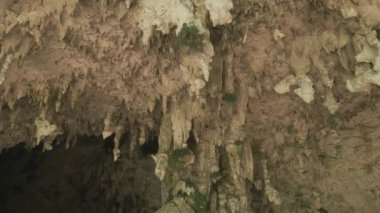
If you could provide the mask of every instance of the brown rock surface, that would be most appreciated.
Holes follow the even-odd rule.
[[[380,212],[380,89],[380,2],[372,0],[290,0],[286,1],[244,0],[126,0],[49,0],[27,1],[5,0],[0,3],[0,152],[22,143],[30,149],[40,144],[45,151],[53,152],[57,142],[63,142],[67,148],[73,149],[79,136],[83,135],[113,138],[112,152],[115,163],[136,159],[136,150],[149,149],[156,163],[155,173],[161,181],[161,193],[156,193],[163,207],[158,211],[209,212],[367,212]],[[157,141],[159,146],[150,150]]]

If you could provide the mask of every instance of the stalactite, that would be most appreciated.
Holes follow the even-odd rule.
[[[139,144],[140,146],[145,144],[146,142],[146,128],[145,126],[141,126],[140,129],[139,134],[140,132],[138,140],[139,142]]]
[[[120,148],[120,142],[121,138],[123,135],[125,130],[124,126],[120,125],[116,127],[115,135],[114,140],[113,156],[113,160],[116,161],[119,159],[120,155],[120,151],[119,146]]]
[[[53,149],[53,142],[63,131],[66,138],[66,148],[73,146],[81,135],[100,136],[114,147],[106,147],[116,164],[125,165],[125,158],[137,159],[152,156],[155,163],[155,174],[161,182],[162,207],[158,212],[234,212],[253,212],[252,193],[259,194],[260,205],[283,209],[296,206],[296,211],[322,211],[322,204],[316,209],[310,206],[310,195],[302,194],[309,203],[300,201],[294,185],[312,193],[314,197],[324,197],[326,203],[337,194],[326,191],[331,182],[338,184],[342,198],[338,201],[346,204],[353,199],[345,188],[349,184],[332,180],[329,174],[341,169],[333,167],[353,156],[364,154],[362,150],[376,150],[376,128],[378,124],[372,111],[360,111],[369,106],[375,111],[378,107],[376,100],[380,83],[380,22],[379,3],[365,0],[358,2],[326,0],[316,1],[166,0],[141,0],[81,2],[76,0],[7,2],[0,18],[0,90],[1,94],[0,151],[35,137],[35,145],[42,143],[44,152]],[[376,179],[374,160],[378,155],[373,154],[356,162],[367,169],[369,177]],[[158,153],[150,153],[144,149],[158,139]],[[316,175],[324,178],[309,190],[304,182],[314,181]],[[373,188],[360,191],[378,197]],[[359,148],[359,142],[352,142],[353,138],[365,141],[364,148]],[[333,134],[342,139],[331,142],[327,136]],[[360,129],[349,135],[344,128],[354,129],[358,125]],[[114,201],[122,205],[124,198],[119,197]],[[363,93],[350,94],[349,92],[371,92],[370,97]],[[351,172],[353,177],[362,175],[360,171]],[[264,145],[264,149],[256,150],[256,144]],[[341,146],[341,141],[347,141],[347,146]],[[351,136],[347,140],[340,135]]]
[[[8,54],[3,64],[2,65],[0,72],[0,85],[4,82],[8,71],[9,67],[11,64],[13,60],[13,56],[11,53],[9,56]]]
[[[36,145],[40,145],[39,144],[44,138],[49,137],[53,138],[53,140],[58,133],[59,135],[59,128],[55,124],[51,124],[47,119],[46,121],[46,111],[42,111],[40,115],[40,116],[35,119],[36,133],[35,135],[36,139]]]

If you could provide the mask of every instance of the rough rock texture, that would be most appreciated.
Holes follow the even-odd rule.
[[[65,142],[67,148],[75,146],[77,135],[114,136],[113,158],[116,162],[154,138],[158,140],[158,151],[154,158],[156,165],[155,173],[161,181],[162,212],[264,212],[270,209],[276,212],[380,212],[379,136],[380,120],[380,40],[380,2],[373,0],[290,0],[286,1],[246,0],[162,0],[156,1],[144,0],[128,1],[108,0],[93,1],[79,0],[58,0],[20,1],[9,0],[0,2],[0,102],[0,151],[24,142],[28,148],[42,143],[45,151],[54,149],[53,141]],[[130,144],[122,150],[123,135],[128,135]]]

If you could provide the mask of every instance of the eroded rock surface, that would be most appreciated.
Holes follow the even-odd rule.
[[[369,0],[274,1],[256,0],[136,0],[101,0],[97,1],[75,0],[58,0],[20,1],[9,0],[0,2],[0,117],[0,151],[24,142],[28,148],[42,143],[46,152],[54,148],[53,141],[63,141],[67,148],[75,148],[77,135],[114,136],[113,158],[115,162],[126,156],[133,156],[138,148],[146,146],[154,139],[158,141],[157,154],[152,153],[156,164],[155,173],[161,182],[161,212],[265,212],[269,209],[278,212],[380,212],[379,141],[380,89],[380,2]],[[123,135],[128,135],[129,145],[122,148]]]

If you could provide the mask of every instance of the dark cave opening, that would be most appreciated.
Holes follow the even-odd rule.
[[[191,130],[189,134],[189,137],[186,142],[187,143],[187,147],[194,153],[196,153],[196,149],[197,143],[196,138],[193,131]]]
[[[159,145],[158,140],[158,136],[153,135],[155,136],[150,136],[147,142],[140,146],[140,150],[141,150],[143,156],[145,157],[149,155],[154,155],[158,153]]]
[[[112,151],[115,145],[114,141],[115,135],[115,133],[114,133],[108,137],[104,139],[103,146],[103,147],[107,152],[112,153]]]
[[[80,136],[74,148],[66,149],[64,144],[55,145],[52,151],[42,152],[42,144],[30,150],[24,149],[24,144],[20,144],[12,148],[3,151],[0,155],[0,212],[4,213],[13,212],[127,212],[153,212],[161,206],[160,182],[154,173],[155,164],[151,158],[132,158],[125,155],[115,163],[112,156],[113,136],[104,140],[100,137],[88,137]]]

